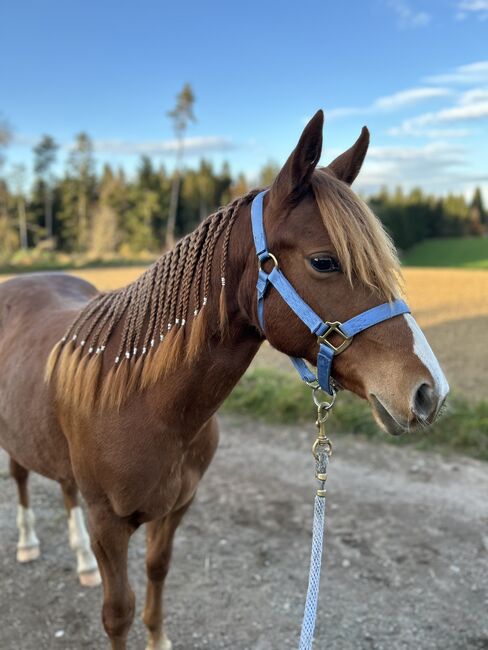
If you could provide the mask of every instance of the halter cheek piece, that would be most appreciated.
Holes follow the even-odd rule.
[[[330,375],[334,356],[339,354],[349,347],[355,335],[362,331],[379,323],[406,313],[410,313],[410,309],[403,300],[397,299],[391,302],[382,304],[365,311],[343,323],[336,321],[323,321],[299,295],[280,270],[275,256],[268,250],[264,228],[263,215],[263,201],[267,189],[255,197],[251,206],[251,219],[254,243],[259,263],[259,270],[257,284],[257,305],[259,322],[263,332],[265,331],[264,318],[264,299],[270,284],[276,289],[286,303],[317,338],[319,346],[317,361],[317,376],[309,369],[303,358],[289,357],[303,380],[308,384],[320,387],[329,394],[333,392]],[[335,333],[341,337],[343,341],[335,347],[328,338]],[[270,259],[275,266],[268,274],[263,268],[263,263]]]

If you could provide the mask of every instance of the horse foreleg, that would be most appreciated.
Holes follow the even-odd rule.
[[[127,568],[127,559],[129,539],[135,528],[124,519],[119,518],[106,506],[89,506],[90,535],[92,547],[96,557],[102,578],[103,590],[103,596],[102,619],[105,630],[110,639],[112,646],[112,650],[126,650],[126,638],[134,617],[135,597],[128,581]]]
[[[147,545],[146,564],[148,581],[147,585],[146,600],[143,616],[143,620],[149,631],[149,637],[146,650],[171,650],[172,645],[164,630],[163,623],[163,588],[165,579],[169,569],[174,533],[191,502],[182,508],[160,520],[152,521],[147,524]]]
[[[78,491],[74,482],[61,482],[64,501],[68,516],[68,522],[69,542],[71,549],[75,552],[77,561],[77,571],[81,585],[88,587],[98,586],[101,582],[101,578],[95,557],[91,549],[90,540],[86,526],[83,511],[78,502]]]
[[[28,481],[29,472],[12,458],[10,458],[10,472],[17,484],[18,494],[17,525],[19,533],[19,538],[17,546],[17,560],[22,563],[30,562],[36,559],[40,556],[40,544],[34,528],[35,521],[34,512],[29,508]]]

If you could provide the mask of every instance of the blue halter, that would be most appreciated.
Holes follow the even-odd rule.
[[[286,303],[318,339],[319,349],[317,360],[317,376],[309,369],[303,358],[289,357],[303,380],[310,385],[319,386],[329,394],[333,392],[330,375],[334,356],[344,351],[352,342],[353,336],[372,326],[402,314],[411,312],[404,300],[397,299],[391,302],[382,304],[365,311],[343,323],[336,321],[323,321],[299,295],[280,270],[275,256],[268,250],[264,228],[263,215],[263,200],[267,190],[259,193],[254,199],[251,206],[251,219],[254,243],[259,263],[259,270],[257,284],[258,316],[261,329],[265,332],[264,317],[264,298],[270,284],[276,289]],[[328,338],[334,333],[342,337],[342,342],[335,347]],[[275,265],[269,274],[263,268],[263,263],[270,259]]]

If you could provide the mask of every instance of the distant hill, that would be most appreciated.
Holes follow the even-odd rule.
[[[403,266],[448,267],[488,269],[488,238],[464,238],[449,238],[427,239],[409,249],[402,257]]]

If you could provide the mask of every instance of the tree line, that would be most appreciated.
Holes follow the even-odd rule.
[[[59,176],[53,174],[59,147],[51,136],[45,135],[33,149],[33,183],[27,188],[27,171],[24,165],[14,165],[9,174],[0,175],[0,264],[26,260],[39,261],[61,255],[82,256],[87,259],[132,258],[157,255],[176,238],[192,230],[205,216],[251,188],[250,180],[241,174],[233,178],[229,165],[224,163],[219,170],[203,158],[195,169],[177,166],[171,173],[163,166],[156,166],[148,156],[142,157],[135,173],[129,177],[123,170],[106,165],[97,173],[92,140],[86,133],[79,133],[68,156],[65,171]],[[431,196],[418,189],[405,193],[400,189],[390,192],[385,189],[368,198],[369,204],[382,221],[400,249],[406,249],[427,237],[480,236],[487,232],[488,214],[483,204],[482,193],[478,188],[469,202],[463,195]],[[279,170],[276,165],[268,163],[252,185],[267,186]]]

